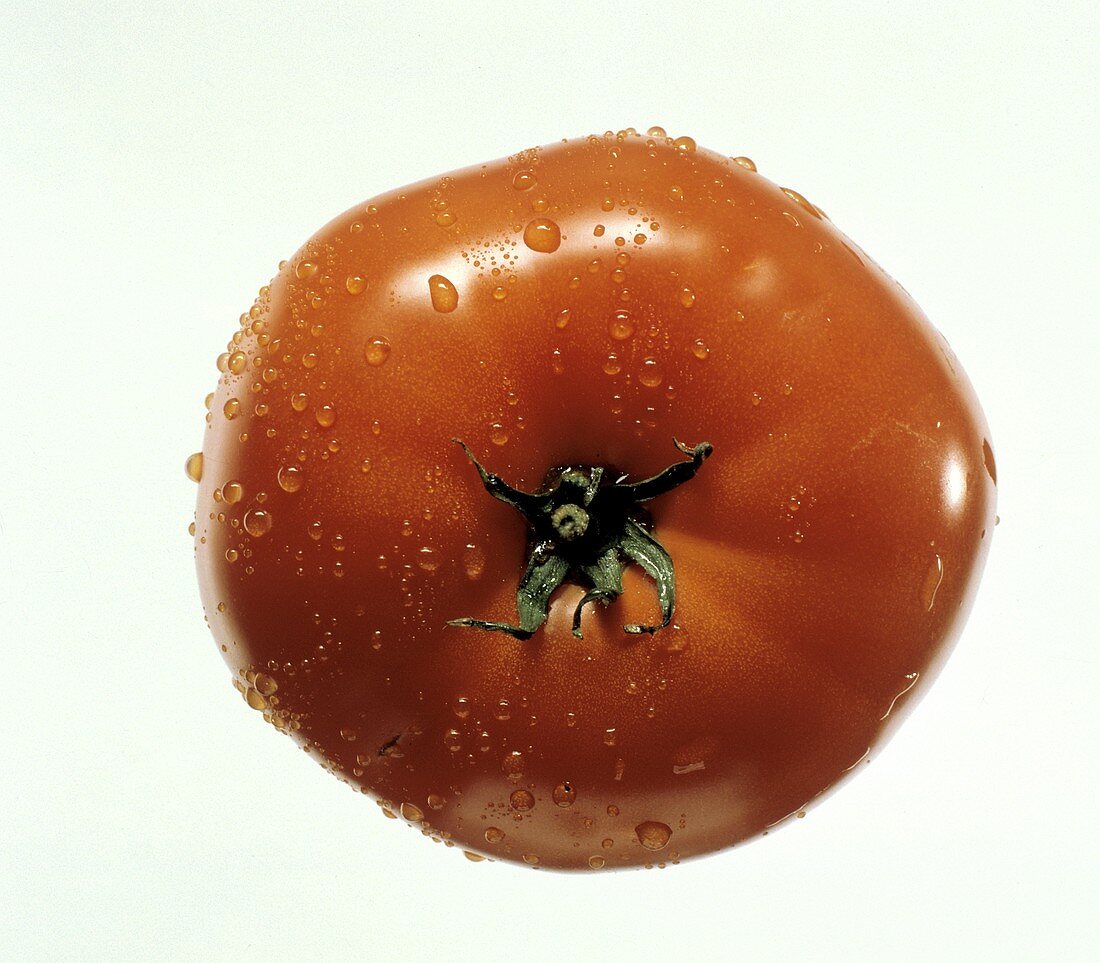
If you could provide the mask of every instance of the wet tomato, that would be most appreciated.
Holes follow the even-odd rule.
[[[219,359],[203,451],[188,463],[200,485],[194,535],[205,615],[247,705],[389,814],[469,855],[584,871],[679,861],[758,836],[797,814],[867,760],[937,672],[969,609],[993,528],[995,467],[981,410],[953,354],[904,291],[806,199],[763,178],[747,158],[725,158],[655,130],[566,141],[385,194],[342,215],[312,237],[261,291]]]

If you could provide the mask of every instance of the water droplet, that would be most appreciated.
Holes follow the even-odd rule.
[[[571,313],[570,309],[566,308],[561,310],[555,320],[555,326],[559,329],[564,329],[568,324],[570,319]]]
[[[537,182],[536,174],[530,170],[520,170],[515,173],[512,179],[512,186],[516,189],[522,191],[527,191],[534,187]]]
[[[606,729],[603,737],[603,741],[606,746],[614,746],[617,741],[617,733],[615,727]]]
[[[326,428],[331,427],[335,422],[337,417],[335,408],[330,404],[325,404],[318,407],[315,412],[315,418],[319,426]]]
[[[521,777],[526,765],[526,760],[524,754],[518,750],[514,750],[504,756],[501,763],[501,769],[510,779],[517,780]]]
[[[470,701],[468,697],[464,696],[458,696],[453,700],[452,707],[453,712],[458,718],[463,719],[467,718],[470,712]]]
[[[430,793],[427,797],[427,801],[429,808],[435,811],[442,810],[446,804],[446,799],[442,796],[436,793]]]
[[[222,487],[222,496],[225,502],[229,504],[236,504],[241,500],[244,494],[244,489],[240,482],[230,480]]]
[[[506,699],[501,699],[498,703],[494,714],[496,719],[499,721],[508,721],[511,717],[510,702]]]
[[[622,368],[621,359],[616,353],[612,352],[608,356],[603,365],[603,369],[606,374],[614,376],[620,373]]]
[[[798,192],[792,189],[786,188],[780,188],[784,193],[812,216],[820,218],[821,215],[817,208],[802,195]]]
[[[312,352],[308,352],[303,355],[301,361],[302,366],[308,369],[316,367],[319,359],[316,353]]]
[[[695,140],[688,136],[682,136],[677,138],[673,142],[673,146],[678,150],[685,153],[694,153],[697,148]]]
[[[635,329],[634,323],[628,312],[624,310],[618,310],[613,315],[610,323],[609,330],[611,337],[617,340],[626,340],[633,336]]]
[[[477,546],[471,543],[466,545],[463,554],[463,561],[464,567],[467,577],[473,580],[480,578],[484,571],[486,558],[484,552]]]
[[[439,559],[434,550],[429,546],[424,546],[419,549],[417,562],[418,566],[422,571],[429,572],[433,572],[437,570],[439,566]]]
[[[264,696],[267,697],[274,695],[278,688],[276,680],[270,676],[262,673],[257,673],[253,682],[254,687]]]
[[[641,369],[639,373],[639,381],[647,387],[657,387],[663,382],[663,371],[658,360],[652,357],[648,357],[643,360]]]
[[[323,536],[323,528],[320,521],[314,521],[308,527],[307,532],[312,541],[320,541]]]
[[[422,810],[411,802],[403,802],[400,807],[400,812],[403,817],[411,822],[421,822],[424,818],[424,814]]]
[[[201,482],[203,473],[203,454],[199,451],[188,456],[185,463],[185,472],[188,478],[196,483]]]
[[[569,782],[562,782],[555,787],[552,793],[552,798],[555,805],[564,808],[572,807],[576,799],[576,791]]]
[[[240,410],[240,402],[235,398],[230,398],[225,403],[223,407],[223,413],[227,420],[234,420],[239,414]]]
[[[535,854],[524,854],[522,858],[527,863],[531,865],[538,865],[540,861],[540,857]]]
[[[360,294],[366,288],[366,281],[362,276],[356,275],[348,275],[345,281],[345,287],[349,294],[356,295]]]
[[[589,857],[588,862],[589,866],[594,869],[604,868],[606,861],[604,857],[597,855],[593,855]]]
[[[994,455],[991,445],[988,439],[983,439],[983,461],[988,474],[995,486],[997,483],[997,473]]]
[[[657,126],[652,126],[647,131],[648,136],[658,140],[664,140],[668,135],[664,128]]]
[[[616,817],[620,814],[620,810],[618,806],[613,804],[609,804],[606,809],[607,814],[612,817]]]
[[[525,789],[517,789],[510,794],[509,803],[511,808],[519,812],[527,812],[534,808],[535,804],[535,799],[532,793]]]
[[[436,274],[431,276],[428,281],[430,297],[433,308],[440,313],[448,313],[454,311],[457,306],[459,299],[458,292],[453,283],[441,275]]]
[[[234,351],[229,356],[227,362],[227,366],[230,373],[237,375],[241,374],[247,368],[247,357],[244,352],[238,351]]]
[[[743,168],[753,172],[757,172],[757,168],[755,164],[750,158],[743,156],[733,157],[733,161]]]
[[[232,564],[238,560],[239,554],[236,549],[230,548],[226,550],[225,555],[226,561]]]
[[[267,709],[269,704],[266,698],[254,688],[248,688],[245,693],[245,698],[249,706],[255,710],[261,711]]]
[[[308,405],[308,395],[300,392],[295,394],[291,398],[291,405],[294,410],[299,413],[304,411]]]
[[[252,509],[245,513],[243,521],[244,527],[247,533],[254,537],[261,537],[269,532],[272,526],[272,519],[270,513],[261,509]]]
[[[943,560],[939,554],[935,554],[926,574],[922,587],[921,597],[926,611],[931,612],[933,608],[936,594],[943,578],[944,569]]]
[[[710,352],[709,348],[702,339],[696,339],[692,344],[692,352],[697,359],[704,360],[709,357]]]
[[[596,224],[593,230],[593,236],[598,237],[602,237],[605,232],[605,226],[601,224]]]
[[[505,832],[497,827],[491,826],[485,830],[484,837],[488,843],[495,844],[499,843],[506,838]]]
[[[524,231],[523,238],[527,247],[534,251],[541,253],[551,253],[557,250],[561,243],[561,231],[556,222],[547,218],[535,218],[528,223]]]
[[[489,436],[492,443],[501,446],[506,445],[509,439],[509,434],[502,424],[495,422],[489,427]]]
[[[372,366],[380,366],[385,363],[391,352],[391,346],[387,339],[383,337],[376,337],[367,343],[365,350],[365,357],[368,364]]]
[[[696,301],[696,295],[692,288],[688,286],[681,287],[678,297],[680,304],[685,308],[692,308]]]
[[[635,833],[642,846],[648,850],[655,851],[663,849],[669,843],[672,833],[670,827],[664,823],[653,821],[647,821],[635,826]]]
[[[318,272],[318,265],[314,262],[307,260],[300,261],[295,269],[295,273],[298,279],[302,280],[306,280],[313,277]]]
[[[454,753],[461,750],[461,735],[456,729],[449,729],[445,734],[443,738],[443,742],[450,752]]]
[[[463,853],[466,859],[472,862],[477,862],[484,861],[485,857],[472,851],[464,850]]]
[[[613,847],[614,843],[612,838],[604,838],[601,842],[601,847],[605,849],[609,849]]]
[[[299,491],[302,486],[302,472],[300,468],[296,466],[282,466],[278,471],[277,476],[277,480],[280,487],[285,491],[289,493],[293,493]]]
[[[496,285],[492,291],[492,298],[497,301],[502,301],[506,299],[508,293],[506,288],[501,285]]]
[[[455,214],[449,211],[439,211],[434,216],[434,220],[437,225],[444,228],[448,228],[454,225],[457,219]]]

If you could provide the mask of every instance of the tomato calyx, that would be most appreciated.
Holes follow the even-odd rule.
[[[603,466],[570,466],[552,471],[542,490],[536,493],[522,492],[486,470],[465,443],[455,438],[479,474],[487,493],[521,512],[531,529],[531,550],[517,592],[518,625],[468,618],[451,619],[447,625],[503,632],[525,641],[548,619],[549,600],[556,589],[569,578],[591,586],[574,611],[572,633],[582,639],[581,622],[584,607],[594,602],[607,606],[622,594],[622,574],[626,565],[636,562],[655,580],[662,621],[654,625],[628,624],[623,627],[627,634],[652,634],[670,625],[675,605],[675,579],[672,559],[662,545],[638,519],[639,506],[675,488],[693,478],[704,461],[713,453],[713,446],[705,441],[692,447],[673,439],[676,449],[691,459],[674,464],[652,477],[628,484],[625,474],[610,482],[605,480],[606,470]]]

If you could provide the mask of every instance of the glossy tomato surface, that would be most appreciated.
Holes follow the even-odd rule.
[[[574,139],[416,184],[357,206],[318,231],[262,290],[220,359],[202,453],[189,464],[200,484],[194,537],[205,615],[246,703],[340,778],[375,799],[386,813],[477,857],[588,871],[679,861],[756,837],[795,815],[867,760],[939,670],[970,606],[994,526],[995,466],[983,416],[958,361],[906,293],[802,196],[767,181],[746,158],[728,158],[656,131]],[[694,479],[650,503],[647,523],[673,559],[677,596],[672,625],[653,634],[626,635],[623,624],[659,620],[655,583],[637,564],[626,567],[619,601],[584,609],[582,639],[569,631],[584,585],[572,579],[553,596],[548,621],[530,640],[446,623],[462,616],[513,622],[529,544],[522,516],[488,494],[454,437],[512,486],[534,492],[557,465],[602,466],[636,480],[684,459],[672,441],[714,445]]]

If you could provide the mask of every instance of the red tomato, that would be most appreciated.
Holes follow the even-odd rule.
[[[756,837],[794,816],[864,763],[939,670],[974,596],[994,521],[995,469],[983,415],[956,359],[907,294],[804,197],[766,181],[746,158],[726,158],[656,131],[576,139],[420,183],[361,204],[322,228],[262,290],[221,357],[202,456],[189,464],[199,483],[195,551],[207,619],[248,705],[381,808],[469,855],[584,871],[683,860]]]

